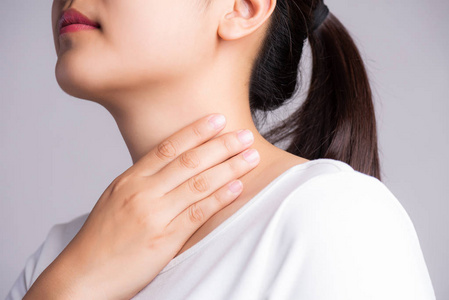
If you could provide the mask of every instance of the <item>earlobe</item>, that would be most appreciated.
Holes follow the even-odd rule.
[[[218,31],[218,35],[225,40],[234,40],[245,36],[251,33],[260,27],[270,16],[274,9],[276,4],[276,0],[235,0],[234,6],[232,11],[227,13],[220,21]]]

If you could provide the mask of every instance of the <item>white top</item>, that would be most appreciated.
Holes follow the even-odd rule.
[[[235,299],[250,300],[254,299],[363,300],[435,300],[435,294],[414,226],[406,211],[385,185],[375,178],[355,171],[345,163],[329,159],[318,159],[294,166],[285,171],[271,182],[253,198],[196,244],[170,261],[166,267],[142,290],[132,299],[215,299]],[[78,232],[89,214],[84,214],[69,222],[53,225],[42,245],[27,260],[25,266],[5,300],[21,299],[39,275],[57,256]]]

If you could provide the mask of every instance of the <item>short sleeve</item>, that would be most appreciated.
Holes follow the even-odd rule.
[[[34,253],[29,256],[26,261],[25,265],[9,292],[5,300],[21,300],[25,295],[31,286],[31,281],[36,268],[37,263],[41,254],[45,242],[43,242]]]
[[[435,295],[427,268],[414,226],[405,209],[383,183],[373,177],[354,171],[320,176],[299,187],[283,209],[285,231],[284,235],[288,237],[290,245],[275,280],[270,288],[269,299],[348,300],[396,300],[401,299],[414,300],[435,300]]]

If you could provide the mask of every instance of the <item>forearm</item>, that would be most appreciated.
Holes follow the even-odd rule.
[[[65,257],[60,255],[43,271],[33,284],[23,299],[26,300],[38,300],[42,299],[49,300],[56,299],[61,300],[61,299],[65,300],[86,299],[87,293],[87,286],[82,283],[82,277],[74,271],[74,262]],[[89,297],[93,296],[94,290],[89,290]]]

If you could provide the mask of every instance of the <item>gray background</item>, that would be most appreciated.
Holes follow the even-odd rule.
[[[0,0],[0,202],[0,239],[2,252],[0,264],[0,298],[4,298],[23,267],[26,260],[43,241],[52,225],[68,221],[91,210],[102,193],[112,180],[132,164],[130,156],[113,119],[104,108],[95,103],[75,98],[64,93],[57,84],[54,74],[56,59],[50,23],[51,1]],[[383,0],[327,0],[328,6],[350,30],[359,45],[367,64],[375,94],[384,182],[401,202],[415,225],[438,299],[449,299],[448,271],[449,267],[448,211],[449,177],[447,172],[449,165],[448,116],[449,54],[448,21],[449,2],[445,0],[422,1],[418,0],[387,1]]]

